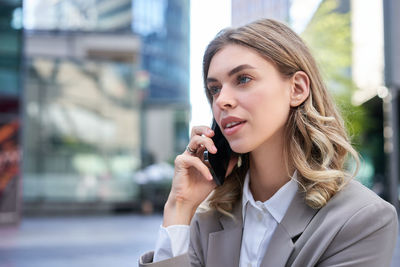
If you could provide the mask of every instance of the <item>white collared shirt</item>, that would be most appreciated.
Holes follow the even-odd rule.
[[[259,267],[267,249],[272,236],[277,226],[282,220],[289,206],[297,191],[298,187],[296,180],[297,176],[295,172],[292,179],[279,189],[271,198],[264,202],[255,201],[249,187],[250,178],[249,171],[246,175],[243,190],[242,204],[243,224],[243,234],[240,255],[240,267]],[[174,225],[165,228],[160,226],[159,234],[156,245],[153,262],[155,262],[178,256],[187,252],[189,245],[190,233],[188,225]]]
[[[282,220],[289,206],[297,191],[298,187],[297,182],[293,179],[296,179],[296,171],[293,178],[280,188],[271,198],[264,202],[254,200],[253,196],[250,190],[250,183],[249,172],[246,176],[243,188],[242,206],[243,222],[243,233],[240,256],[240,267],[255,267],[260,266],[269,244],[272,236],[277,226]]]

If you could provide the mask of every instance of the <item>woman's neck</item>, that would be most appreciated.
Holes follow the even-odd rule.
[[[274,195],[280,188],[290,180],[287,168],[286,168],[283,150],[283,142],[274,142],[273,144],[263,145],[250,153],[250,189],[253,195],[254,199],[264,202]]]

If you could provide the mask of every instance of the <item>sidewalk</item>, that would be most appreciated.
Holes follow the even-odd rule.
[[[86,267],[137,266],[138,257],[144,252],[154,248],[159,226],[162,220],[161,215],[144,216],[136,215],[119,215],[115,216],[68,217],[42,218],[25,218],[19,228],[14,227],[0,228],[0,267]],[[400,242],[398,241],[393,261],[392,267],[400,267]]]
[[[132,215],[124,215],[122,216],[103,216],[55,218],[25,218],[19,228],[0,228],[0,267],[88,267],[137,266],[138,257],[144,252],[153,249],[157,235],[162,219],[161,215],[146,216]]]

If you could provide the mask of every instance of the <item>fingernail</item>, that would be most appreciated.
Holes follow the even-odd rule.
[[[210,173],[209,178],[210,181],[213,180],[213,177]]]
[[[213,130],[212,129],[208,129],[208,134],[213,134]]]
[[[214,152],[217,152],[217,149],[215,145],[214,144],[212,148]]]

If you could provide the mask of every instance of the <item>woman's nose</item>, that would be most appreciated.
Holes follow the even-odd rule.
[[[220,91],[216,99],[215,100],[216,105],[221,109],[232,108],[236,106],[236,101],[235,94],[233,88],[232,88],[228,86],[223,86]]]

